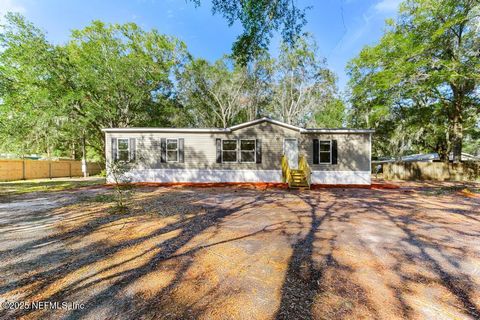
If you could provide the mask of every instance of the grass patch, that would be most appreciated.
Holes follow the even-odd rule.
[[[0,196],[5,196],[22,194],[34,192],[50,192],[59,191],[78,188],[88,186],[100,185],[105,183],[105,178],[93,178],[85,179],[78,178],[80,179],[71,179],[47,180],[43,179],[39,180],[31,180],[7,182],[0,182]]]
[[[94,197],[93,196],[92,202],[111,202],[115,201],[115,199],[114,195],[110,194],[99,194]]]
[[[84,202],[97,203],[110,203],[115,201],[115,198],[113,194],[98,194],[94,196],[87,196],[80,198],[80,201]]]

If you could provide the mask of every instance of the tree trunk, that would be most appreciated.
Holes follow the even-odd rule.
[[[247,109],[248,119],[247,121],[252,121],[257,119],[258,111],[258,106],[257,108],[256,104],[253,104]]]
[[[461,162],[462,146],[463,138],[463,124],[461,120],[461,115],[458,115],[454,117],[453,123],[452,140],[453,162],[457,163]]]
[[[463,95],[456,90],[454,90],[454,96],[451,121],[451,149],[453,153],[453,162],[457,163],[461,162],[461,158],[463,138],[463,119],[462,115],[463,99]]]
[[[72,142],[71,157],[72,160],[76,160],[76,155],[77,157],[76,151],[76,147],[75,142]]]
[[[448,147],[446,144],[442,143],[438,142],[440,143],[437,143],[436,150],[439,156],[439,159],[440,161],[448,163],[449,161],[449,156]]]
[[[86,177],[88,176],[87,162],[86,157],[86,147],[85,138],[85,134],[83,134],[82,139],[82,168],[83,176]]]

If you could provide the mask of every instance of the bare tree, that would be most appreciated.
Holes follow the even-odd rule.
[[[267,54],[263,54],[241,69],[246,72],[248,81],[244,95],[246,118],[247,121],[251,121],[257,119],[263,115],[267,114],[266,108],[271,100],[272,92],[272,88],[271,84],[273,72],[274,60],[270,58]]]
[[[218,61],[212,65],[206,61],[201,59],[192,61],[186,68],[185,72],[181,75],[180,86],[180,94],[192,113],[191,117],[193,117],[200,126],[221,126],[225,128],[235,123],[235,120],[245,108],[245,91],[247,87],[247,74],[241,67],[237,67],[231,64],[231,60],[225,58]]]
[[[311,37],[306,37],[298,40],[293,48],[286,45],[281,45],[281,52],[277,63],[275,67],[275,81],[273,85],[273,97],[271,105],[271,112],[278,118],[284,122],[295,125],[307,125],[314,121],[314,115],[322,109],[334,95],[336,90],[334,74],[326,68],[325,59],[319,59],[317,53],[317,46]]]

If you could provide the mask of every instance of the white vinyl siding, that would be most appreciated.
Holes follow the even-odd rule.
[[[313,171],[369,171],[369,134],[360,133],[340,134],[308,133],[302,134],[268,123],[263,123],[256,126],[240,129],[228,134],[178,132],[180,133],[142,132],[107,133],[106,140],[107,161],[112,160],[111,147],[112,138],[119,139],[136,138],[136,159],[135,166],[139,169],[186,169],[219,170],[280,170],[283,151],[283,138],[298,138],[299,154],[304,154]],[[235,162],[221,163],[221,152],[219,156],[220,160],[217,164],[216,139],[220,139],[220,148],[221,149],[221,140],[254,139],[255,138],[261,139],[262,151],[262,163],[245,163]],[[313,164],[313,139],[324,140],[338,140],[338,154],[339,160],[336,166],[328,164]],[[169,138],[185,138],[184,149],[185,158],[184,163],[176,162],[161,163],[161,146],[160,141],[162,137]],[[240,159],[239,152],[236,158]]]

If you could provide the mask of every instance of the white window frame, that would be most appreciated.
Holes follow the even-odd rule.
[[[177,138],[166,138],[165,151],[166,162],[169,163],[174,163],[179,162],[179,139]],[[176,160],[169,160],[168,157],[168,152],[171,151],[176,151],[177,155]],[[176,150],[171,149],[171,150],[168,149],[168,145],[169,141],[176,141],[176,146],[177,144]]]
[[[239,139],[222,139],[221,142],[221,153],[222,163],[238,163],[239,161],[239,151],[238,153],[239,147]],[[235,152],[236,154],[236,161],[224,161],[223,156],[223,151],[224,153],[223,146],[223,142],[226,141],[235,141],[236,143],[236,149],[234,150],[226,150],[224,151],[231,152]]]
[[[320,140],[319,138],[319,164],[321,165],[325,165],[332,164],[332,140]],[[321,151],[321,143],[323,142],[329,142],[329,147],[330,147],[328,152],[329,154],[329,162],[322,162],[321,159],[321,153],[327,153],[327,151]]]
[[[116,145],[117,143],[116,149],[116,153],[117,153],[116,157],[117,161],[123,161],[128,162],[131,160],[130,149],[130,139],[128,138],[117,138]],[[128,155],[128,159],[126,161],[124,160],[120,160],[120,151],[119,144],[120,140],[127,140],[127,148],[126,150]]]
[[[239,142],[238,147],[239,149],[240,161],[238,162],[243,163],[256,163],[256,155],[257,153],[256,139],[240,139]],[[253,141],[254,145],[254,149],[252,150],[245,150],[245,152],[254,152],[254,160],[252,161],[242,161],[242,155],[241,142],[244,141]]]

